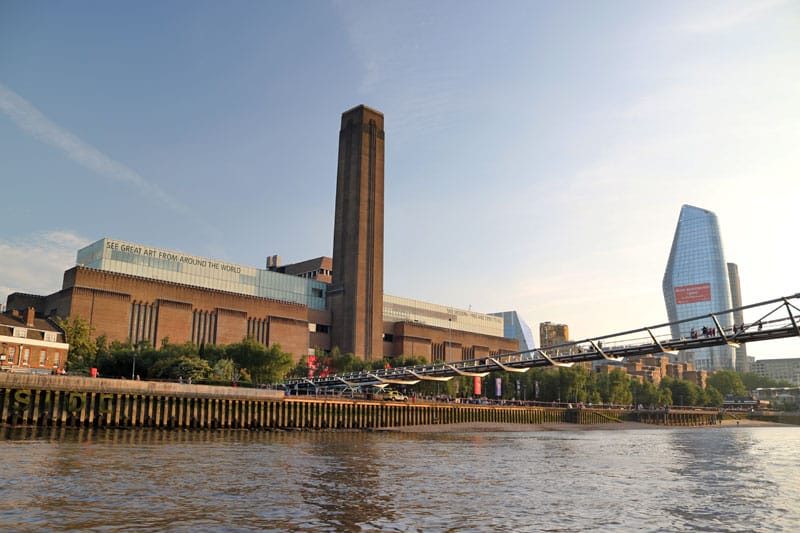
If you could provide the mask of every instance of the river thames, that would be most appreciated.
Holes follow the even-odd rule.
[[[0,439],[0,530],[23,531],[60,530],[103,531],[341,531],[364,530],[399,531],[630,531],[800,531],[800,428],[781,427],[733,428],[509,432],[403,433],[384,432],[324,433],[295,432],[281,433],[130,431],[67,431],[3,430]]]

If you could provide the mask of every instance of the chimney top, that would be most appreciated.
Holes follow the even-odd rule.
[[[35,324],[34,320],[35,318],[35,310],[33,307],[29,307],[26,311],[25,318],[27,328],[28,327],[33,327]]]

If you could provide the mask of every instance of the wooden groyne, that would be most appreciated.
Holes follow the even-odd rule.
[[[612,424],[630,420],[663,425],[706,425],[716,423],[716,415],[712,413],[694,413],[660,412],[648,414],[616,410],[431,403],[421,403],[351,400],[339,397],[284,397],[282,392],[270,390],[58,376],[38,376],[15,374],[0,374],[0,423],[11,426],[117,428],[284,430],[289,429],[324,430],[328,429],[359,430],[424,425],[483,422],[517,424],[573,423],[578,424]]]
[[[632,411],[626,414],[626,419],[631,421],[656,425],[681,426],[690,427],[703,426],[719,424],[723,418],[718,412],[702,410],[698,411],[678,411],[650,410],[648,411]]]

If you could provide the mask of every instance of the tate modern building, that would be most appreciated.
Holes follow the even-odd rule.
[[[159,347],[167,338],[171,343],[228,344],[249,336],[266,345],[279,344],[296,358],[337,347],[367,360],[397,355],[421,356],[431,361],[460,361],[531,348],[523,333],[527,329],[516,313],[497,316],[384,294],[383,289],[384,189],[384,114],[362,105],[342,114],[339,143],[332,258],[324,256],[281,266],[279,256],[268,256],[265,268],[247,266],[148,245],[105,237],[78,251],[76,265],[65,272],[61,291],[49,295],[13,294],[8,297],[8,309],[33,309],[45,316],[80,316],[88,321],[97,335],[104,335],[111,341],[146,342]]]

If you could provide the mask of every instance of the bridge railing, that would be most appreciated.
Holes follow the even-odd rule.
[[[530,367],[552,365],[568,366],[576,362],[603,359],[620,361],[625,357],[664,353],[674,353],[680,349],[694,348],[759,341],[800,335],[800,292],[793,295],[671,322],[573,341],[541,349],[500,353],[476,359],[456,361],[437,361],[412,367],[366,370],[314,378],[301,378],[289,380],[283,385],[297,387],[349,387],[366,384],[386,385],[392,383],[412,385],[424,379],[434,380],[456,375],[484,375],[492,370],[522,371]],[[733,315],[741,311],[758,318],[746,320],[739,325],[732,322]],[[673,335],[674,331],[686,332],[686,325],[693,326],[688,335]],[[699,329],[694,328],[700,324],[709,324]]]

